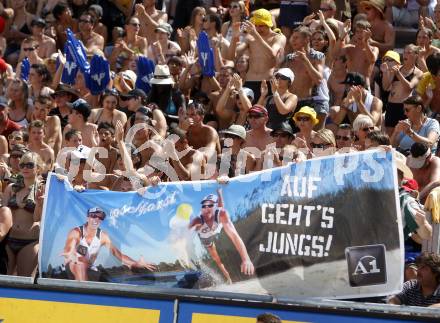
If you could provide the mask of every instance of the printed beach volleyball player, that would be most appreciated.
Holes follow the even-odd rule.
[[[102,246],[106,246],[114,256],[124,264],[130,268],[144,268],[152,271],[156,269],[155,265],[145,262],[142,256],[136,261],[125,255],[117,248],[115,247],[107,233],[103,231],[99,227],[107,215],[100,207],[93,207],[88,210],[87,215],[87,222],[81,226],[73,228],[68,234],[63,254],[65,258],[65,265],[69,276],[73,276],[75,280],[84,281],[88,281],[92,270],[97,272],[97,268],[93,265]]]
[[[241,258],[241,264],[240,268],[242,273],[248,275],[254,275],[254,266],[249,257],[246,247],[243,242],[223,205],[223,201],[221,189],[217,190],[218,195],[210,194],[203,198],[201,202],[201,214],[190,222],[189,228],[192,229],[194,228],[198,235],[202,243],[209,253],[223,274],[227,282],[230,284],[232,283],[229,273],[226,269],[219,256],[216,248],[215,241],[216,238],[223,228],[237,250]]]

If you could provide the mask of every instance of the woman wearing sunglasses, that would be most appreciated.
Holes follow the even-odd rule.
[[[89,121],[97,125],[104,122],[110,124],[115,128],[117,121],[120,121],[124,126],[127,121],[127,115],[117,109],[119,100],[119,93],[114,89],[104,91],[100,101],[102,108],[94,109],[91,110],[91,114],[89,118]]]
[[[332,131],[328,129],[319,129],[316,133],[311,142],[312,151],[310,151],[310,158],[317,157],[328,156],[332,155],[336,153],[336,142],[335,137]]]
[[[357,141],[355,141],[354,147],[358,150],[362,151],[365,150],[365,140],[369,132],[370,132],[375,130],[373,122],[371,118],[366,115],[362,114],[359,114],[356,118],[353,123],[353,128]]]
[[[232,39],[232,25],[237,22],[241,22],[245,20],[246,18],[246,10],[244,1],[232,1],[230,4],[228,12],[230,19],[223,23],[222,27],[221,28],[221,33],[225,39],[229,41],[229,43]],[[240,41],[243,41],[244,38],[242,34]]]
[[[308,106],[303,106],[299,111],[295,113],[293,119],[297,128],[299,131],[296,135],[295,139],[293,143],[297,148],[302,149],[308,151],[312,149],[311,144],[313,138],[316,134],[316,131],[313,130],[314,126],[320,122],[317,118],[317,115],[314,109]]]
[[[275,73],[273,78],[270,81],[272,95],[268,96],[268,85],[264,79],[261,83],[261,94],[257,104],[265,106],[268,112],[269,119],[267,125],[270,129],[278,128],[285,122],[291,118],[296,107],[298,100],[297,96],[289,91],[289,89],[294,79],[294,74],[290,68],[281,68]]]
[[[34,276],[37,268],[37,258],[39,247],[40,218],[41,220],[43,185],[39,178],[40,173],[44,170],[44,164],[38,154],[31,152],[26,152],[20,159],[19,166],[20,176],[15,183],[11,184],[6,188],[3,199],[3,203],[11,210],[13,219],[13,224],[6,242],[6,249],[8,256],[8,274],[22,276]]]

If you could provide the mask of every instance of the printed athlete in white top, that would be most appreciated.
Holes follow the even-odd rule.
[[[234,225],[230,219],[228,213],[223,207],[222,191],[219,188],[218,192],[218,196],[211,194],[205,197],[202,201],[201,214],[190,222],[189,229],[195,229],[202,243],[206,248],[213,259],[223,274],[228,283],[232,283],[229,272],[227,271],[218,254],[215,243],[215,239],[224,227],[225,232],[234,245],[240,256],[242,261],[240,267],[242,273],[248,275],[254,275],[254,266],[250,259],[246,248]],[[216,203],[218,207],[214,207]]]
[[[73,275],[75,280],[84,281],[88,281],[88,269],[96,270],[94,263],[102,246],[106,246],[114,256],[124,264],[130,268],[145,268],[152,271],[157,268],[152,264],[145,262],[142,256],[136,261],[125,255],[117,248],[113,244],[106,232],[102,231],[99,227],[101,223],[105,218],[106,214],[100,207],[95,207],[88,210],[87,215],[87,221],[84,225],[74,228],[69,232],[64,249],[63,255],[65,258],[65,264]]]

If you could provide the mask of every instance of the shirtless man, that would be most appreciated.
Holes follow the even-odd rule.
[[[272,77],[279,58],[283,56],[283,52],[286,42],[285,36],[275,33],[271,29],[273,25],[271,13],[263,8],[255,11],[250,21],[246,21],[242,23],[234,23],[232,27],[232,37],[227,59],[233,60],[237,57],[241,57],[247,49],[249,53],[249,68],[246,75],[246,81],[245,86],[253,90],[256,98],[258,98],[260,93],[261,81]],[[243,44],[240,42],[240,30],[241,24],[246,34]]]
[[[165,144],[164,149],[170,157],[169,161],[175,171],[178,178],[176,180],[184,181],[199,180],[202,176],[206,162],[203,153],[193,149],[189,144],[185,133],[179,127],[172,130],[173,134],[177,136],[175,144],[168,138]],[[180,156],[183,152],[184,156]]]
[[[75,36],[80,40],[81,40],[85,48],[87,54],[93,54],[95,49],[104,50],[104,38],[100,35],[93,31],[94,25],[94,19],[89,13],[85,12],[80,16],[79,21],[79,32]]]
[[[337,8],[336,4],[334,0],[322,0],[319,9],[323,14],[326,21],[332,23],[337,26],[340,33],[344,31],[344,23],[341,21],[335,18],[337,12]],[[316,17],[316,13],[313,13],[304,19],[303,25],[308,26],[313,33],[320,25],[320,19],[312,19]]]
[[[142,27],[140,31],[140,36],[146,37],[149,44],[151,44],[156,41],[155,31],[159,24],[168,22],[168,17],[166,13],[160,11],[155,8],[155,0],[144,0],[143,4],[136,4],[135,9],[136,17],[138,17],[141,23]]]
[[[24,39],[21,46],[21,51],[20,55],[19,62],[17,65],[16,74],[18,77],[22,74],[21,73],[22,60],[27,57],[31,66],[34,64],[44,64],[44,60],[38,55],[38,51],[37,51],[39,47],[37,40],[32,37],[31,37]]]
[[[295,76],[290,88],[290,92],[296,94],[298,98],[297,110],[304,106],[312,106],[317,113],[319,122],[316,127],[322,127],[329,110],[327,105],[317,98],[318,94],[318,87],[321,83],[326,81],[323,77],[323,69],[325,57],[323,53],[316,51],[310,47],[311,34],[309,28],[300,26],[293,31],[289,41],[292,48],[293,52],[286,56],[285,65],[293,71]]]
[[[52,148],[44,142],[45,131],[44,130],[44,124],[41,120],[36,120],[31,122],[28,129],[29,133],[29,138],[28,149],[36,153],[38,153],[46,165],[47,166],[47,170],[51,170],[55,161],[54,152]]]
[[[379,54],[379,49],[376,47],[371,45],[371,37],[372,33],[370,29],[370,23],[361,19],[354,25],[354,33],[351,44],[345,45],[342,51],[347,56],[348,62],[347,61],[348,72],[357,72],[361,74],[365,77],[368,89],[370,86],[370,79],[372,75],[375,63]]]
[[[98,270],[94,265],[100,249],[103,245],[108,248],[111,254],[129,268],[144,268],[151,271],[155,270],[155,265],[145,262],[142,256],[136,261],[121,252],[113,243],[109,235],[99,227],[106,217],[106,213],[100,207],[94,207],[87,210],[87,220],[85,224],[74,228],[70,231],[67,237],[63,253],[62,255],[65,257],[65,264],[69,274],[76,280],[81,281],[88,281],[90,272]]]
[[[332,100],[329,105],[340,105],[344,96],[345,89],[345,85],[341,83],[345,80],[347,73],[347,57],[341,53],[335,60],[332,71],[329,78],[328,82],[328,86],[330,91],[330,97]]]
[[[103,147],[107,150],[108,156],[107,158],[101,158],[98,154],[95,158],[104,165],[106,174],[112,174],[115,167],[118,155],[117,149],[112,146],[114,139],[115,130],[113,126],[107,122],[103,122],[98,125],[99,143],[99,147]]]
[[[39,18],[38,19],[34,19],[31,23],[32,36],[38,43],[38,56],[44,59],[49,58],[52,54],[56,52],[56,43],[54,39],[44,34],[44,29],[46,26],[45,20]]]
[[[91,112],[90,105],[86,101],[82,99],[77,99],[71,106],[71,112],[68,119],[69,123],[64,129],[63,134],[64,134],[70,130],[73,129],[80,131],[82,135],[83,139],[83,144],[88,147],[94,147],[98,145],[99,139],[97,129],[97,125],[87,122],[89,116]]]
[[[268,112],[264,106],[254,105],[248,112],[248,121],[250,125],[251,130],[247,132],[246,139],[244,146],[246,148],[257,148],[261,153],[266,149],[268,145],[274,142],[274,140],[271,136],[271,129],[266,126],[268,119]],[[254,154],[258,159],[258,152],[254,153],[253,151],[249,150],[249,152]]]
[[[55,26],[56,32],[57,48],[62,50],[67,39],[66,30],[67,28],[71,29],[74,33],[78,31],[78,22],[72,17],[72,13],[69,7],[64,3],[59,3],[55,5],[52,11],[53,15],[56,20]]]
[[[218,135],[215,129],[203,123],[205,113],[205,109],[201,103],[196,103],[192,102],[187,108],[186,116],[182,115],[180,117],[180,128],[187,131],[187,136],[188,144],[195,149],[203,148],[207,150],[205,154],[207,156],[211,156],[211,154],[216,152],[220,154],[220,144]]]
[[[32,116],[32,120],[41,120],[44,124],[44,142],[52,148],[56,157],[61,148],[62,140],[62,132],[61,127],[60,120],[58,116],[50,116],[48,115],[53,106],[53,100],[48,96],[38,96],[35,101],[34,106],[34,110]]]
[[[395,45],[395,37],[396,33],[391,23],[386,20],[384,16],[385,0],[380,0],[368,1],[361,1],[361,8],[366,15],[368,21],[371,25],[371,35],[372,39],[370,42],[370,46],[378,47],[380,58],[384,55],[386,51],[394,49]]]
[[[220,16],[216,14],[211,13],[206,15],[205,20],[203,24],[203,29],[208,35],[209,40],[212,48],[219,48],[222,57],[227,57],[228,53],[229,43],[221,34],[221,20]]]
[[[407,165],[411,170],[415,179],[419,185],[420,191],[420,195],[426,197],[431,189],[435,187],[434,185],[440,181],[440,158],[433,155],[429,146],[425,143],[420,143],[416,142],[411,146],[410,153],[406,161]]]

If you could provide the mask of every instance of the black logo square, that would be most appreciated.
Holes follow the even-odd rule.
[[[349,282],[351,287],[355,287],[372,285],[385,284],[387,280],[385,252],[385,247],[382,243],[377,245],[346,247],[345,252],[347,262]]]

